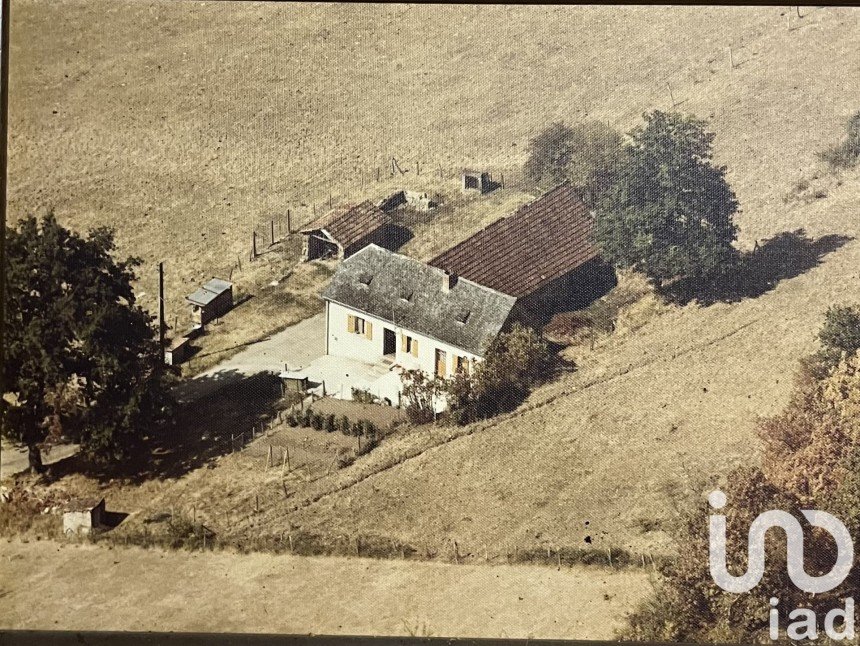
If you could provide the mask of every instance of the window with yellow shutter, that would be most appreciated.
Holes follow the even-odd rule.
[[[368,340],[372,340],[373,336],[372,332],[373,328],[372,323],[370,322],[366,322],[365,325],[365,336]]]
[[[356,316],[348,315],[348,332],[366,336],[370,339],[370,334],[366,331],[370,324],[366,323],[365,319]]]
[[[416,357],[418,356],[418,348],[416,339],[408,335],[401,333],[401,351],[405,353],[410,354]]]

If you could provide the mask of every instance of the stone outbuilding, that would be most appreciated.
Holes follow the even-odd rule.
[[[63,530],[65,535],[86,535],[106,524],[105,499],[95,499],[79,499],[71,501],[65,506],[63,517]]]
[[[492,178],[489,173],[470,169],[464,169],[462,175],[462,187],[463,191],[476,190],[482,194],[490,192],[493,188]]]

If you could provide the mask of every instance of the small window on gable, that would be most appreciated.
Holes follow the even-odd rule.
[[[471,312],[468,310],[462,310],[457,312],[455,316],[456,321],[461,324],[465,324],[468,320],[470,316]]]
[[[409,289],[405,289],[400,292],[399,298],[406,302],[411,302],[413,295],[413,290]]]
[[[360,284],[365,286],[369,286],[372,281],[373,276],[369,273],[363,273],[358,275],[358,280]]]

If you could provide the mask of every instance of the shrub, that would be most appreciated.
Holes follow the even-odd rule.
[[[860,305],[852,305],[850,306],[834,306],[829,308],[825,315],[825,322],[818,336],[822,348],[819,356],[827,366],[834,366],[841,358],[843,353],[850,356],[860,350]]]
[[[860,160],[860,110],[850,117],[846,125],[846,136],[840,144],[832,146],[818,155],[820,159],[828,164],[832,170],[851,168],[857,165]]]
[[[292,412],[288,414],[286,419],[288,426],[293,427],[294,427],[298,426],[299,422],[298,417]]]
[[[357,422],[353,422],[350,428],[350,435],[357,437],[361,435],[362,429],[360,422],[356,421]]]
[[[346,452],[339,452],[336,459],[337,468],[341,469],[346,467],[350,465],[355,461],[356,455],[353,451]]]
[[[311,414],[311,425],[314,430],[322,430],[324,423],[324,419],[322,415],[313,411]]]
[[[336,418],[334,414],[330,414],[325,417],[324,426],[324,430],[329,433],[331,433],[337,430]]]
[[[362,420],[361,425],[361,431],[363,436],[368,437],[375,436],[377,433],[377,429],[374,423],[369,420]]]
[[[524,168],[526,175],[543,188],[550,188],[568,179],[589,206],[593,206],[612,182],[625,152],[620,134],[609,126],[600,122],[584,122],[571,127],[559,122],[549,125],[530,141],[527,160]]]
[[[378,446],[378,439],[376,435],[374,435],[361,440],[361,447],[357,452],[358,455],[363,455],[371,451]]]
[[[379,399],[367,390],[353,387],[351,391],[352,395],[352,400],[361,403],[372,404],[377,402]]]
[[[201,524],[193,522],[189,517],[183,514],[178,514],[170,516],[166,528],[166,540],[167,546],[174,549],[183,548],[190,550],[195,550],[202,549],[204,545],[204,534],[209,539],[213,534]],[[209,540],[209,546],[213,542]]]
[[[464,424],[512,410],[523,400],[533,386],[546,378],[552,366],[548,346],[533,329],[515,323],[510,331],[497,335],[489,345],[483,361],[477,364],[474,375],[456,375],[447,385],[449,410],[452,420],[459,424]]]
[[[444,388],[444,383],[438,378],[428,376],[421,370],[407,370],[401,376],[403,386],[402,393],[407,403],[405,410],[409,421],[414,424],[424,424],[435,420],[434,402]]]
[[[339,421],[339,425],[338,429],[345,435],[349,435],[350,433],[351,426],[349,418],[344,414]]]

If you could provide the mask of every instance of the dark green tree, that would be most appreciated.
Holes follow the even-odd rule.
[[[152,318],[137,304],[131,284],[140,261],[134,257],[118,263],[112,256],[115,248],[113,231],[101,227],[82,237],[59,225],[52,213],[39,220],[31,216],[6,229],[5,307],[5,354],[0,412],[3,436],[28,448],[31,468],[42,469],[41,451],[64,437],[80,443],[84,453],[97,461],[118,460],[132,453],[142,436],[166,419],[170,412],[169,373],[163,365]]]
[[[704,121],[692,117],[655,111],[644,115],[645,125],[633,131],[624,164],[613,185],[599,202],[597,209],[596,237],[605,258],[619,267],[638,269],[658,283],[676,278],[699,278],[713,276],[730,267],[736,262],[738,255],[732,244],[738,231],[732,220],[739,204],[725,177],[726,167],[713,165],[712,156],[713,133],[706,131]]]
[[[593,206],[614,180],[624,152],[621,135],[609,126],[600,122],[584,122],[570,127],[560,121],[551,124],[529,142],[529,156],[525,166],[526,175],[542,188],[550,188],[568,180],[589,206]]]

